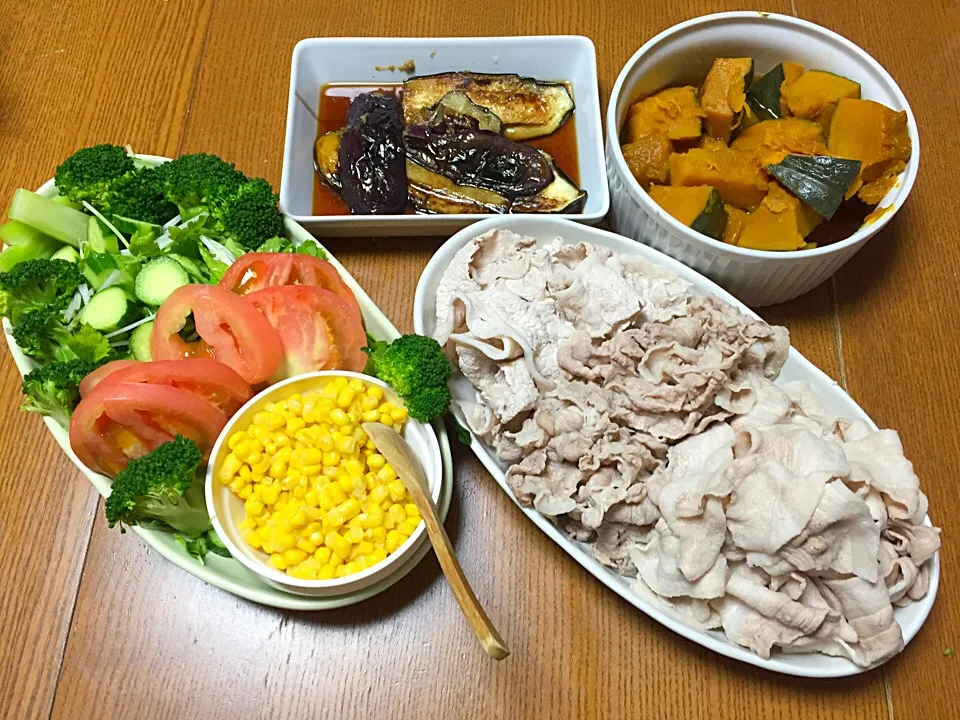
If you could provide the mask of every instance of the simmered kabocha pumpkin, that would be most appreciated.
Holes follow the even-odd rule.
[[[650,197],[673,217],[694,230],[715,239],[722,237],[727,219],[727,214],[720,196],[716,189],[708,186],[690,187],[655,186],[650,189]]]
[[[744,219],[743,227],[735,243],[740,247],[762,250],[774,250],[785,251],[803,249],[806,244],[804,239],[821,222],[821,217],[807,205],[776,183],[771,183],[768,194],[758,208]]]
[[[705,117],[706,130],[712,137],[728,142],[743,120],[747,89],[751,86],[753,75],[753,60],[749,58],[716,58],[704,81],[700,95],[700,105]]]
[[[906,112],[897,112],[879,103],[868,100],[844,99],[838,102],[831,121],[828,143],[829,152],[838,157],[853,159],[861,161],[860,174],[847,193],[848,198],[856,193],[867,204],[878,204],[896,181],[896,177],[905,167],[912,151]]]
[[[789,109],[791,115],[815,121],[825,128],[829,128],[831,117],[840,99],[860,98],[860,84],[841,76],[820,70],[809,70],[797,80],[788,84],[783,91],[783,99]]]
[[[729,147],[754,156],[761,166],[778,163],[790,153],[801,154],[820,155],[828,153],[824,135],[818,124],[801,118],[785,118],[763,121],[742,131]]]
[[[675,153],[670,157],[670,185],[690,187],[708,185],[716,188],[725,202],[745,210],[750,211],[757,207],[766,195],[768,180],[766,174],[752,155],[725,147],[714,149],[695,148],[681,154]]]
[[[629,109],[626,124],[626,140],[631,143],[651,134],[661,134],[676,142],[696,141],[701,136],[701,119],[702,115],[697,98],[697,88],[690,86],[666,89],[634,103]]]
[[[644,190],[648,190],[653,183],[663,185],[669,182],[669,158],[673,151],[671,143],[663,133],[652,132],[639,138],[621,147],[628,169]]]
[[[910,157],[911,147],[906,114],[860,98],[858,82],[823,70],[807,70],[797,62],[783,61],[753,82],[754,63],[751,58],[715,58],[698,92],[691,86],[667,88],[631,105],[624,123],[622,150],[627,166],[641,187],[667,212],[692,229],[729,244],[761,250],[788,251],[817,247],[805,239],[823,219],[833,220],[822,240],[829,242],[842,235],[863,213],[851,206],[842,218],[833,216],[843,203],[855,196],[868,205],[877,205],[895,184]]]

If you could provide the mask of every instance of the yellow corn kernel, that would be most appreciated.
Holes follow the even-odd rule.
[[[271,547],[278,551],[285,551],[295,547],[297,539],[291,532],[284,532],[277,529],[273,529],[269,532],[268,537]]]
[[[360,529],[362,532],[364,529],[360,523],[359,516],[352,519],[346,523],[347,527],[351,529],[355,528]]]
[[[340,461],[340,456],[338,452],[334,450],[335,451],[324,452],[322,455],[322,459],[324,466],[337,466]]]
[[[343,515],[339,510],[339,506],[328,511],[324,516],[325,526],[335,530],[342,526],[345,521]]]
[[[283,555],[279,553],[275,553],[271,555],[271,561],[274,566],[281,571],[286,570],[287,566],[283,558]]]
[[[302,565],[295,566],[297,567],[287,569],[287,574],[295,578],[307,580],[316,580],[318,573],[316,569],[311,567],[306,567]]]
[[[362,476],[364,473],[364,465],[361,461],[354,459],[349,459],[343,463],[344,468],[350,476]]]
[[[390,497],[396,502],[403,500],[406,493],[406,488],[402,481],[398,479],[387,479],[391,473],[396,477],[391,466],[387,465],[382,470],[377,473],[377,480],[388,483],[387,487]],[[389,467],[390,473],[386,472]]]
[[[290,437],[286,435],[278,435],[274,441],[275,445],[277,446],[278,450],[288,449],[292,441]]]
[[[310,507],[317,508],[319,507],[319,500],[317,491],[312,488],[305,490],[303,498],[304,500]]]
[[[361,420],[364,422],[376,422],[379,420],[380,414],[378,410],[374,409],[375,410],[365,411],[361,412]]]
[[[245,479],[245,480],[249,481],[252,475],[252,471],[248,465],[243,465],[240,469],[238,473],[240,477]]]
[[[381,503],[381,507],[385,514],[389,509],[390,507],[394,503],[388,498]]]
[[[382,547],[376,547],[373,551],[368,557],[368,562],[372,565],[381,562],[386,559],[387,555],[386,549]]]
[[[304,476],[313,478],[320,475],[322,471],[322,467],[319,465],[308,465],[300,467],[299,472]]]
[[[347,414],[341,408],[335,408],[330,411],[330,420],[338,426],[345,426],[350,422]]]
[[[294,457],[299,465],[303,466],[320,465],[323,461],[323,454],[320,450],[313,448],[308,448],[294,452]]]
[[[344,577],[348,574],[346,570],[345,566],[341,565],[336,568],[334,575],[335,578],[340,578]]]
[[[334,446],[334,441],[332,436],[330,433],[326,433],[321,435],[317,443],[319,448],[323,451],[328,451],[333,450]]]
[[[361,528],[368,529],[382,526],[384,518],[383,512],[379,506],[375,505],[367,512],[359,515]]]
[[[285,429],[288,434],[293,435],[306,427],[306,423],[301,417],[294,417],[287,420],[285,424]]]
[[[353,401],[356,395],[355,391],[348,386],[341,389],[337,397],[337,404],[340,408],[345,409],[349,408]]]
[[[366,444],[369,438],[363,430],[362,428],[355,428],[353,435],[356,443],[356,447],[358,451]]]
[[[380,403],[378,399],[368,394],[361,399],[361,407],[362,411],[369,411],[374,410],[378,408]]]
[[[242,478],[234,478],[229,484],[229,488],[235,493],[239,493],[242,488],[246,486],[247,482]]]
[[[344,574],[347,575],[353,574],[359,572],[363,569],[359,564],[354,561],[350,561],[344,566],[345,572]]]
[[[269,506],[271,505],[275,505],[279,499],[280,491],[279,487],[272,485],[274,486],[262,487],[260,490],[260,497],[264,504]]]
[[[316,543],[311,543],[308,539],[302,538],[297,542],[296,547],[309,555],[311,555],[316,551],[317,547]]]
[[[314,554],[314,558],[322,565],[324,565],[328,563],[330,559],[332,552],[330,548],[324,545],[325,546],[318,547]]]
[[[396,528],[397,531],[406,536],[411,536],[419,525],[419,520],[416,521],[408,519],[398,524]]]
[[[369,496],[371,501],[379,505],[389,498],[389,492],[386,486],[382,485],[378,485],[371,490]]]
[[[339,435],[335,437],[335,448],[343,455],[350,455],[356,452],[357,446],[356,440],[352,436],[346,435]]]
[[[402,505],[395,503],[390,506],[387,514],[393,522],[395,526],[405,521],[407,517]]]
[[[229,449],[234,450],[236,445],[247,440],[248,436],[246,432],[242,430],[235,432],[230,436],[227,444]]]
[[[372,385],[366,389],[366,394],[377,399],[378,401],[383,399],[383,391],[380,387],[375,385]]]
[[[393,421],[390,415],[384,412],[380,412],[378,419],[378,423],[379,422],[389,427],[393,427]]]
[[[334,567],[336,567],[342,564],[344,559],[335,553],[333,553],[330,559],[329,564]]]
[[[336,483],[331,483],[327,488],[330,498],[333,501],[334,505],[338,505],[348,498],[340,486]]]
[[[319,503],[318,507],[323,510],[328,510],[334,507],[335,504],[330,496],[328,487],[324,487],[317,492],[318,499]]]
[[[359,515],[361,510],[360,505],[355,498],[350,498],[339,504],[337,509],[347,521],[354,519]]]
[[[270,468],[271,464],[272,464],[270,458],[266,458],[261,455],[262,459],[257,463],[250,462],[252,473],[266,474]]]
[[[260,498],[254,495],[247,499],[244,506],[247,515],[255,518],[261,514],[265,508],[264,504]]]
[[[419,510],[415,503],[406,503],[404,506],[404,510],[408,518],[415,519],[419,519],[421,515]]]
[[[317,572],[317,580],[329,580],[334,578],[336,569],[333,565],[326,564]]]
[[[287,478],[287,467],[286,463],[275,461],[271,463],[271,464],[267,474],[273,478],[279,480]]]
[[[373,470],[380,470],[385,466],[386,462],[384,456],[378,453],[376,453],[371,455],[367,460],[367,465]]]
[[[253,493],[253,485],[247,484],[237,493],[238,497],[242,500],[247,500]]]
[[[387,533],[385,544],[385,548],[389,554],[395,552],[406,539],[405,537],[396,530],[392,530]]]
[[[224,460],[219,472],[219,477],[222,479],[228,479],[237,474],[243,464],[241,460],[236,454],[231,452]]]
[[[382,546],[385,542],[387,531],[384,527],[380,526],[370,529],[370,540],[376,545]]]
[[[355,546],[361,556],[369,555],[375,550],[374,546],[371,542],[367,541],[363,541]]]
[[[296,548],[292,548],[283,552],[283,560],[288,567],[296,565],[307,559],[307,553],[300,549]]]
[[[397,424],[401,424],[405,422],[408,416],[408,410],[404,407],[400,407],[390,411],[390,415],[393,421]]]
[[[325,538],[325,545],[331,549],[333,553],[337,555],[341,560],[347,558],[350,552],[350,543],[335,531],[330,531]]]
[[[356,544],[362,542],[364,538],[363,530],[356,527],[354,527],[349,529],[345,536],[351,543]]]
[[[347,386],[349,387],[357,393],[363,393],[366,386],[362,379],[356,378],[348,380]]]
[[[265,455],[272,458],[277,451],[276,443],[272,441],[266,444],[265,444],[263,452]]]
[[[346,494],[351,494],[353,491],[353,479],[347,473],[339,473],[337,477],[337,483],[341,489]]]

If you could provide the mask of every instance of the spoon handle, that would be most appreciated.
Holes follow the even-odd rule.
[[[439,518],[437,509],[429,492],[428,483],[416,458],[406,441],[394,430],[380,423],[363,423],[363,429],[373,440],[378,450],[394,468],[404,481],[425,523],[427,533],[443,572],[459,605],[471,628],[488,654],[499,661],[509,655],[509,650],[484,610],[466,578],[447,534]]]

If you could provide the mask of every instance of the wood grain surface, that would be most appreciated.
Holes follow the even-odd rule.
[[[455,446],[456,485],[447,527],[468,577],[513,651],[503,663],[492,662],[477,648],[432,555],[390,591],[357,606],[325,613],[293,613],[259,607],[205,584],[168,563],[136,539],[107,529],[92,489],[47,435],[37,417],[19,412],[19,376],[9,357],[0,366],[0,718],[141,718],[163,720],[262,718],[451,718],[483,716],[522,718],[960,718],[954,695],[960,658],[943,656],[945,647],[960,647],[960,591],[954,582],[951,542],[960,505],[957,377],[960,352],[960,262],[951,189],[960,163],[955,120],[960,114],[960,10],[954,0],[849,2],[782,0],[763,3],[765,10],[798,15],[841,32],[873,54],[898,80],[917,115],[923,147],[920,175],[908,205],[830,282],[801,299],[761,312],[768,320],[789,326],[795,346],[848,389],[879,424],[898,428],[944,532],[944,581],[930,620],[903,654],[881,669],[841,681],[815,682],[781,677],[718,657],[662,628],[600,585],[523,517],[470,453]],[[279,184],[291,50],[302,37],[473,35],[576,33],[595,41],[603,105],[622,65],[647,38],[680,20],[740,6],[725,0],[555,0],[539,3],[414,0],[391,2],[203,0],[112,3],[78,0],[4,5],[0,73],[0,197],[40,184],[72,149],[97,142],[130,142],[138,151],[171,155],[204,149],[235,161],[246,172]],[[400,330],[409,331],[415,282],[441,239],[324,240]]]

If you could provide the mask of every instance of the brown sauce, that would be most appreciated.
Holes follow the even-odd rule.
[[[402,84],[378,84],[333,83],[322,86],[319,96],[317,136],[343,127],[351,101],[359,94],[378,90],[395,94],[400,97],[402,93]],[[522,142],[537,148],[551,155],[559,168],[575,183],[579,185],[579,166],[576,139],[575,112],[551,135]],[[350,215],[349,209],[338,193],[321,181],[315,171],[313,177],[313,215]]]

